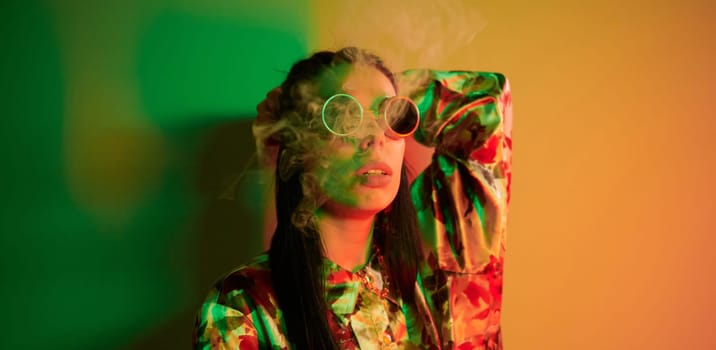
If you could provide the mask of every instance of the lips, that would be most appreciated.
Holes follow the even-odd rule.
[[[369,187],[382,187],[387,185],[390,183],[393,172],[391,168],[387,163],[379,161],[368,163],[357,170],[355,173],[361,179],[361,185]]]
[[[393,171],[387,163],[380,161],[377,161],[368,163],[360,168],[356,171],[356,175],[362,176],[367,175],[392,175]]]

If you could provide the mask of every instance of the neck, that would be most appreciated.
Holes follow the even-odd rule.
[[[375,213],[352,215],[343,215],[337,214],[331,211],[321,210],[318,215],[318,227],[325,250],[327,258],[343,268],[352,271],[363,266],[368,258],[372,241],[372,230],[375,217]]]

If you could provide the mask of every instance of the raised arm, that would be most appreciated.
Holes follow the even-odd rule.
[[[503,261],[505,245],[506,222],[510,195],[511,153],[511,99],[509,83],[502,74],[480,72],[415,70],[403,73],[400,77],[406,93],[418,104],[422,116],[420,129],[415,135],[416,140],[435,149],[430,166],[413,182],[412,195],[417,210],[421,233],[431,250],[429,267],[421,273],[422,283],[418,288],[428,302],[445,348],[502,349],[500,325]]]
[[[403,73],[400,80],[407,81],[410,95],[418,105],[422,115],[421,126],[415,136],[419,142],[436,148],[431,164],[413,186],[414,201],[417,206],[421,227],[427,241],[432,244],[439,256],[440,268],[457,272],[479,272],[490,260],[490,256],[501,258],[504,241],[504,235],[510,192],[511,168],[511,95],[508,81],[503,75],[496,73],[449,71],[414,70]]]

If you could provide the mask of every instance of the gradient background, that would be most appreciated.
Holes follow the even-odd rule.
[[[0,7],[0,82],[3,123],[0,133],[2,203],[0,211],[2,330],[0,348],[112,349],[189,348],[194,311],[215,278],[262,250],[262,181],[250,157],[254,150],[249,128],[256,104],[269,89],[279,83],[291,63],[317,49],[361,45],[385,57],[395,70],[412,67],[501,71],[512,80],[514,106],[514,179],[504,291],[503,324],[506,349],[716,349],[716,252],[715,114],[711,104],[716,87],[716,2],[704,0],[666,1],[415,1],[408,4],[346,1],[135,0],[131,1],[3,1]]]

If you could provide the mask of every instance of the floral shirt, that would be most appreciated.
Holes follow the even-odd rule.
[[[414,136],[418,141],[436,148],[431,163],[412,185],[412,194],[422,235],[431,250],[417,277],[415,305],[408,305],[390,288],[384,288],[382,256],[374,253],[365,266],[352,273],[325,259],[324,265],[330,326],[342,349],[470,349],[491,350],[502,349],[500,324],[503,263],[507,213],[510,196],[511,164],[511,95],[508,81],[502,74],[481,72],[414,70],[405,72],[399,78],[421,82],[408,88],[408,93],[421,110],[421,126]],[[264,254],[220,280],[211,291],[200,309],[195,326],[194,342],[196,349],[292,349],[283,327],[282,314],[272,289],[268,257]]]

